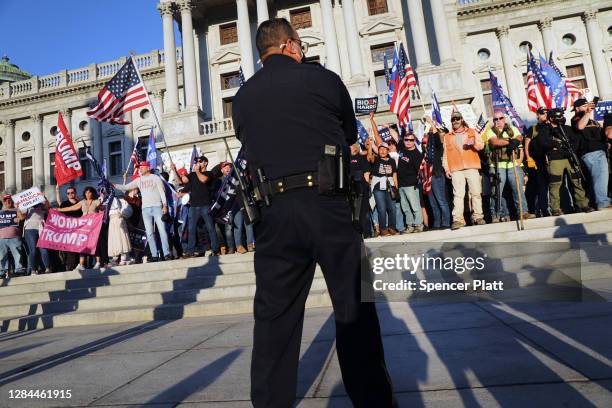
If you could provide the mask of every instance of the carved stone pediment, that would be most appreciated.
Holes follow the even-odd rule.
[[[300,33],[300,39],[304,42],[308,43],[310,47],[319,45],[324,43],[324,40],[319,33],[314,32],[309,30],[301,30]]]
[[[237,48],[229,48],[221,49],[211,57],[211,65],[218,65],[235,62],[240,61],[240,53]]]
[[[482,64],[478,66],[471,72],[476,75],[479,74],[487,73],[488,71],[492,71],[494,72],[503,70],[503,66],[498,64]]]
[[[554,59],[559,61],[562,60],[574,58],[581,58],[589,55],[589,51],[580,49],[574,48],[561,53],[556,53],[558,54],[554,55]]]
[[[390,32],[403,28],[401,21],[397,19],[387,19],[383,20],[377,20],[369,23],[362,27],[359,33],[363,36],[366,36],[383,33]]]

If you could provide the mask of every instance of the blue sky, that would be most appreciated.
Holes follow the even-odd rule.
[[[139,54],[163,48],[163,36],[161,18],[156,7],[158,0],[0,0],[0,15],[2,19],[0,26],[0,55],[8,55],[11,62],[33,75],[45,75],[65,69],[72,69],[116,59],[133,51]],[[180,35],[175,28],[175,37],[180,45]]]

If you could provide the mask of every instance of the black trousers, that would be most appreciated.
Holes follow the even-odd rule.
[[[347,198],[319,196],[314,190],[297,190],[273,197],[271,207],[262,208],[262,219],[255,226],[257,249],[255,255],[256,292],[254,302],[255,323],[251,373],[251,397],[254,407],[287,408],[293,406],[296,394],[298,363],[304,316],[305,303],[312,283],[316,264],[321,265],[335,313],[337,354],[345,387],[354,407],[393,407],[392,387],[385,364],[378,317],[373,303],[360,303],[360,262],[362,239],[352,225],[351,212]]]

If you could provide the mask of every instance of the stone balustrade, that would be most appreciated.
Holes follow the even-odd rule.
[[[120,59],[99,64],[92,64],[87,67],[68,70],[63,70],[57,73],[43,76],[35,76],[26,80],[13,82],[0,85],[0,101],[46,92],[73,86],[96,82],[101,79],[110,79],[123,65],[127,58],[123,57]],[[135,55],[133,58],[139,70],[144,71],[157,68],[164,65],[164,54],[163,50],[154,50],[147,54]],[[176,51],[177,55],[177,61],[182,63],[182,50],[179,46]]]
[[[202,135],[207,138],[230,136],[234,135],[234,131],[233,122],[231,118],[225,118],[225,119],[209,121],[200,123],[201,131]]]

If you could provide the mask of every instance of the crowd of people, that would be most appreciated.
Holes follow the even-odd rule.
[[[232,169],[232,162],[223,162],[208,171],[208,158],[200,156],[196,160],[191,172],[173,165],[171,173],[154,174],[146,161],[138,164],[139,177],[128,183],[113,185],[117,193],[112,199],[106,199],[92,186],[84,187],[80,200],[75,187],[69,185],[65,190],[65,197],[61,197],[60,188],[56,186],[55,209],[67,216],[76,217],[102,212],[107,214],[98,238],[95,255],[82,254],[38,248],[37,243],[51,205],[47,199],[23,212],[16,207],[10,194],[3,194],[3,216],[15,218],[14,225],[0,228],[0,241],[1,277],[24,275],[85,269],[204,256],[207,250],[213,256],[237,253],[242,254],[254,251],[255,245],[253,227],[246,224],[241,210],[236,208],[226,216],[225,223],[215,220],[208,211],[217,192]]]
[[[609,113],[602,124],[593,119],[594,104],[584,99],[574,101],[573,115],[568,126],[563,110],[540,107],[537,111],[537,123],[523,132],[513,125],[503,112],[496,111],[488,124],[480,131],[470,127],[457,109],[452,112],[450,129],[427,118],[426,131],[421,141],[411,130],[401,135],[395,125],[383,124],[380,128],[390,133],[390,137],[383,138],[374,117],[370,114],[371,129],[362,147],[358,142],[351,147],[351,175],[361,193],[357,202],[360,228],[364,237],[385,236],[439,229],[457,229],[465,226],[560,215],[566,213],[602,210],[610,207],[610,164],[608,158],[612,136],[612,121]]]
[[[365,238],[419,232],[438,229],[457,229],[464,226],[559,215],[569,212],[586,212],[610,208],[609,165],[608,157],[612,135],[612,122],[608,114],[603,126],[592,119],[593,105],[582,98],[574,103],[574,115],[567,126],[563,110],[540,108],[537,112],[537,123],[523,133],[510,123],[503,113],[495,112],[489,124],[480,132],[468,125],[459,111],[452,111],[450,129],[427,119],[426,133],[421,140],[412,132],[401,134],[394,125],[385,125],[391,136],[383,139],[374,115],[370,115],[371,129],[365,142],[351,146],[350,173],[360,197],[357,210],[359,227]],[[75,186],[67,186],[64,199],[56,187],[57,210],[72,218],[103,211],[107,214],[98,239],[95,255],[57,251],[36,247],[51,204],[48,200],[23,212],[17,210],[10,194],[3,194],[3,212],[15,218],[15,225],[0,228],[0,273],[4,278],[10,270],[14,275],[52,272],[203,256],[209,250],[211,256],[255,251],[254,227],[246,223],[243,210],[235,208],[224,222],[213,218],[209,210],[225,178],[231,176],[232,162],[223,162],[208,171],[208,159],[202,155],[195,160],[191,172],[173,165],[170,173],[154,174],[146,161],[138,165],[139,177],[115,186],[117,193],[110,201],[98,196],[96,187],[84,187],[80,200]]]

